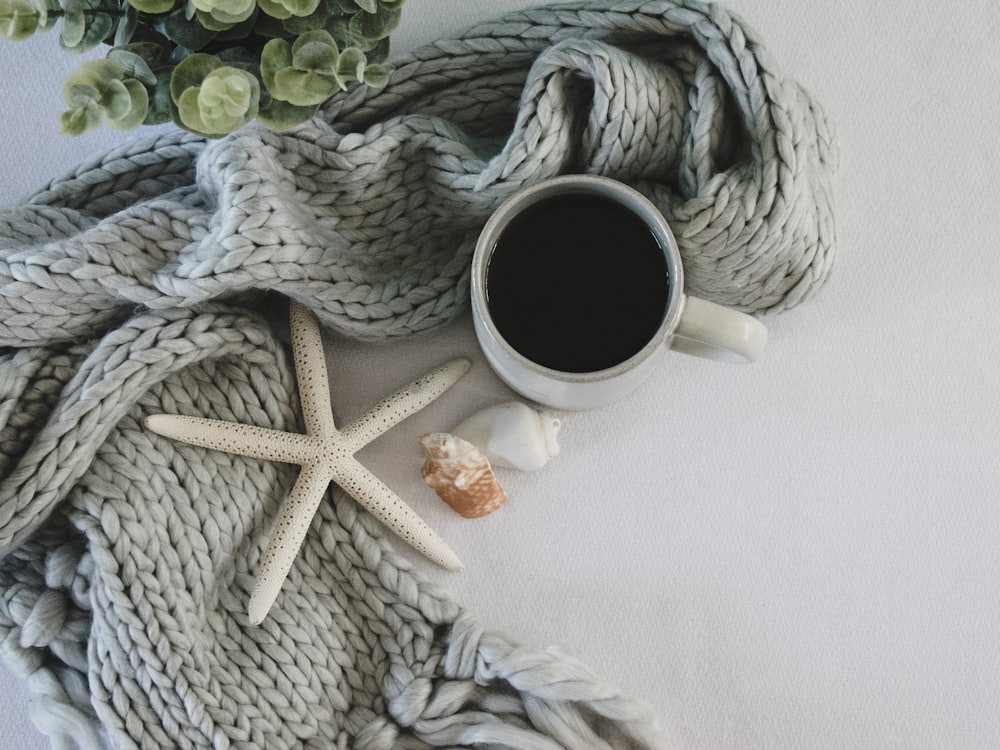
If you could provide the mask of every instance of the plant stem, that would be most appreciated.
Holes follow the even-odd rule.
[[[86,16],[90,16],[100,14],[104,14],[119,18],[125,15],[126,10],[119,6],[114,8],[87,8],[80,11]],[[66,16],[66,11],[61,10],[49,10],[46,14],[48,18],[62,18]]]

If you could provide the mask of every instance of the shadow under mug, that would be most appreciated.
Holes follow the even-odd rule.
[[[568,175],[545,180],[518,193],[501,205],[489,219],[479,237],[472,262],[471,299],[476,336],[488,362],[502,380],[523,397],[557,409],[578,410],[603,406],[628,394],[648,376],[666,349],[725,362],[744,363],[755,361],[765,346],[768,331],[760,321],[744,313],[685,294],[681,257],[669,225],[653,204],[637,191],[617,181],[593,175]],[[638,334],[638,342],[618,360],[569,368],[547,360],[520,342],[516,330],[519,325],[525,334],[544,333],[551,322],[554,337],[582,350],[589,346],[590,327],[603,328],[602,336],[610,341]],[[629,317],[627,299],[634,289],[637,295],[654,296],[652,321]],[[606,286],[618,286],[617,302],[603,293]],[[524,318],[513,326],[507,322],[511,312]],[[653,242],[646,251],[634,246],[648,244],[637,229]],[[582,298],[565,305],[578,288]],[[580,282],[578,274],[589,273],[592,281]],[[636,331],[629,320],[646,327]]]

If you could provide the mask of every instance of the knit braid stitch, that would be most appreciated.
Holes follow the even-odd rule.
[[[368,750],[480,745],[500,747],[656,747],[660,741],[649,711],[599,681],[582,666],[554,653],[524,648],[483,629],[445,595],[419,580],[382,538],[380,527],[340,490],[320,511],[277,606],[261,627],[250,626],[244,610],[269,520],[290,487],[289,468],[168,442],[141,428],[143,416],[166,410],[299,430],[292,368],[266,321],[230,306],[139,314],[89,347],[74,348],[62,366],[13,366],[19,352],[4,361],[4,402],[15,400],[17,412],[42,411],[44,425],[30,441],[16,428],[2,434],[6,466],[3,507],[16,506],[21,497],[39,497],[27,526],[8,521],[0,573],[0,632],[6,657],[39,694],[35,720],[57,740],[86,747],[364,748]],[[90,413],[107,416],[77,430]]]
[[[35,195],[28,205],[0,216],[0,346],[21,346],[88,335],[137,304],[162,311],[256,290],[276,290],[313,308],[327,324],[364,339],[401,335],[435,326],[459,313],[466,302],[471,251],[482,223],[503,199],[529,184],[565,171],[594,172],[629,182],[653,199],[678,235],[690,292],[751,312],[785,309],[808,297],[828,276],[833,253],[832,182],[836,159],[829,125],[813,99],[797,84],[780,76],[753,32],[717,5],[661,2],[587,2],[525,11],[418,50],[400,61],[383,91],[358,90],[334,99],[317,119],[289,134],[250,128],[207,146],[185,134],[172,134],[122,147]]]
[[[440,325],[463,309],[472,244],[490,212],[512,192],[566,170],[603,173],[630,183],[651,197],[672,223],[681,244],[691,291],[750,311],[780,310],[806,298],[828,274],[833,245],[831,186],[836,159],[828,125],[813,100],[797,85],[779,76],[751,31],[718,6],[689,2],[584,2],[525,11],[416,51],[399,61],[384,91],[358,90],[336,97],[311,124],[280,135],[253,126],[212,144],[175,132],[129,143],[87,163],[0,218],[0,649],[33,691],[35,720],[57,746],[89,748],[414,748],[479,746],[503,748],[652,748],[665,743],[648,711],[560,653],[524,647],[484,628],[448,596],[423,582],[386,542],[378,524],[338,489],[320,509],[276,607],[261,628],[249,626],[244,607],[273,513],[290,486],[295,469],[168,442],[140,428],[144,415],[174,412],[300,431],[292,370],[272,324],[246,307],[268,291],[298,299],[343,333],[376,340]]]

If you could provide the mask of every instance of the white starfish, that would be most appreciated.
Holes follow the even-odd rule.
[[[203,418],[161,414],[147,416],[143,424],[151,431],[181,442],[245,456],[301,465],[302,469],[274,524],[272,535],[263,556],[248,606],[249,619],[256,624],[262,622],[277,596],[331,480],[337,483],[393,532],[435,562],[448,569],[460,570],[463,566],[458,557],[423,520],[390,489],[353,457],[357,451],[393,426],[432,402],[465,374],[471,364],[465,359],[453,360],[382,400],[370,412],[339,430],[334,425],[326,365],[318,321],[308,309],[293,301],[290,308],[292,347],[306,434],[292,433],[251,425]]]

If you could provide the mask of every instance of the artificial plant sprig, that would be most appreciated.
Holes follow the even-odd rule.
[[[173,121],[178,127],[209,137],[220,137],[255,119],[276,130],[290,127],[311,118],[326,99],[356,81],[376,88],[385,84],[389,37],[399,23],[403,0],[0,0],[0,36],[15,41],[58,25],[60,48],[79,53],[103,44],[110,47],[105,59],[87,61],[64,82],[63,93],[68,108],[60,120],[62,132],[75,135],[104,124],[121,130]]]

